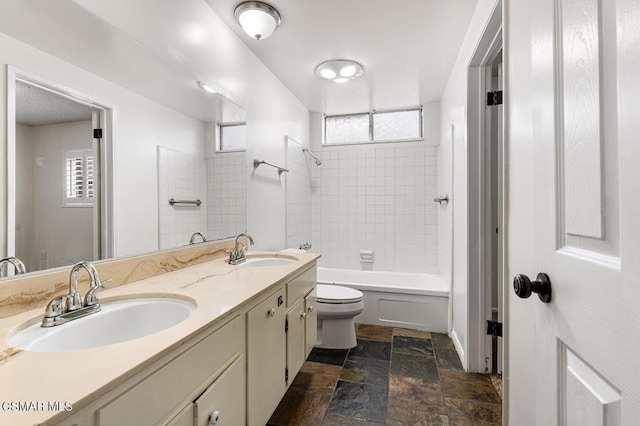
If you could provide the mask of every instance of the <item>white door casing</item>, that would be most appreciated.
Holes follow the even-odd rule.
[[[519,258],[513,263],[530,265],[530,270],[517,272],[526,274],[533,280],[538,272],[547,272],[553,285],[551,303],[543,304],[535,294],[526,302],[535,305],[533,324],[535,347],[534,364],[511,356],[509,370],[535,369],[535,383],[509,382],[509,400],[522,400],[511,395],[531,394],[536,414],[529,422],[538,425],[634,425],[640,423],[640,372],[636,364],[640,351],[640,182],[640,101],[640,81],[636,71],[640,63],[640,3],[634,0],[538,0],[533,8],[532,37],[533,157],[529,165],[534,180],[533,201],[533,240],[520,240],[521,244],[532,244],[533,258],[525,263]],[[531,332],[529,325],[512,323],[509,328],[511,333]],[[529,230],[510,227],[510,241],[517,241],[519,232],[526,238]],[[531,148],[509,141],[510,152]],[[519,187],[515,181],[509,184],[509,194],[528,189]],[[521,163],[511,163],[509,167],[524,167]]]

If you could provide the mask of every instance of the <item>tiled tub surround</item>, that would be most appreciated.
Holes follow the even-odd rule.
[[[207,226],[206,204],[204,202],[207,195],[207,172],[204,158],[160,146],[158,146],[158,193],[159,249],[164,249],[181,246],[189,243],[190,236],[196,232],[206,232]],[[178,204],[171,206],[168,202],[170,198],[182,200],[194,200],[199,199],[204,203],[199,206]],[[228,234],[224,237],[232,236]]]
[[[247,215],[247,175],[246,152],[228,152],[226,153],[217,153],[206,159],[207,177],[206,202],[206,236],[211,239],[224,238],[246,231]]]
[[[298,248],[302,243],[312,243],[312,213],[311,180],[312,168],[321,167],[316,165],[309,156],[304,153],[301,146],[287,137],[286,152],[286,168],[290,171],[285,175],[286,183],[286,243],[288,248]]]
[[[369,269],[383,271],[437,273],[438,243],[437,227],[438,223],[437,204],[433,203],[437,188],[437,148],[418,143],[398,143],[348,146],[323,147],[315,152],[322,161],[322,166],[312,168],[313,250],[324,254],[319,266],[352,269]],[[359,253],[361,249],[374,251],[374,262],[370,264],[360,262]]]
[[[17,326],[28,320],[41,317],[44,305],[39,308],[0,320],[0,333],[3,337],[0,343],[0,383],[9,383],[13,385],[0,387],[0,401],[68,401],[73,403],[75,414],[94,400],[143,370],[153,362],[177,349],[195,335],[210,326],[231,318],[244,306],[257,300],[315,262],[319,255],[301,253],[295,263],[269,268],[233,268],[222,257],[186,268],[154,276],[104,291],[100,294],[101,302],[138,295],[152,296],[169,293],[192,300],[197,304],[197,309],[190,317],[175,326],[156,334],[115,345],[67,352],[43,353],[18,351],[8,346],[6,336]],[[0,424],[34,424],[50,419],[54,424],[69,414],[44,411],[8,412],[0,410]],[[153,270],[163,269],[162,258],[148,258],[130,269],[144,268],[151,262]],[[98,265],[101,279],[111,278],[110,272],[115,270],[113,263],[131,261],[135,258],[112,262],[111,267],[104,267],[106,263]],[[68,270],[21,279],[43,281],[58,274],[69,275]],[[189,251],[198,250],[194,247],[180,250],[175,260]],[[127,279],[118,274],[117,280]],[[166,256],[169,251],[158,255]],[[214,245],[204,244],[199,247]]]
[[[450,338],[444,334],[424,332],[399,328],[383,327],[360,324],[357,329],[358,346],[350,350],[314,350],[309,357],[270,420],[268,425],[275,426],[294,425],[298,426],[383,425],[501,425],[501,399],[488,376],[464,372]]]

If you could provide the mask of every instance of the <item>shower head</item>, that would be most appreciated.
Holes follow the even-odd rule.
[[[317,156],[312,153],[309,149],[305,148],[303,148],[303,152],[306,153],[307,153],[315,160],[315,164],[319,167],[322,163]]]

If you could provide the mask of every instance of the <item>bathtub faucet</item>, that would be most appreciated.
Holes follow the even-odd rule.
[[[230,252],[229,263],[231,265],[237,265],[242,263],[246,261],[245,254],[245,247],[239,247],[239,239],[244,236],[248,238],[250,246],[254,244],[253,238],[249,235],[245,233],[242,233],[236,237],[235,242],[235,246],[234,250]]]

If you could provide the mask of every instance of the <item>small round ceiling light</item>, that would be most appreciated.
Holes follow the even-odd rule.
[[[337,60],[332,60],[326,61],[318,65],[315,70],[316,76],[337,83],[345,83],[363,75],[364,71],[364,67],[355,61],[343,59],[339,59]]]
[[[248,1],[239,4],[235,9],[234,13],[237,20],[245,33],[256,40],[261,40],[270,36],[281,23],[281,17],[278,11],[269,4],[257,1]]]
[[[202,89],[204,91],[208,93],[213,94],[214,94],[218,92],[203,82],[202,81],[198,81],[198,87]]]

